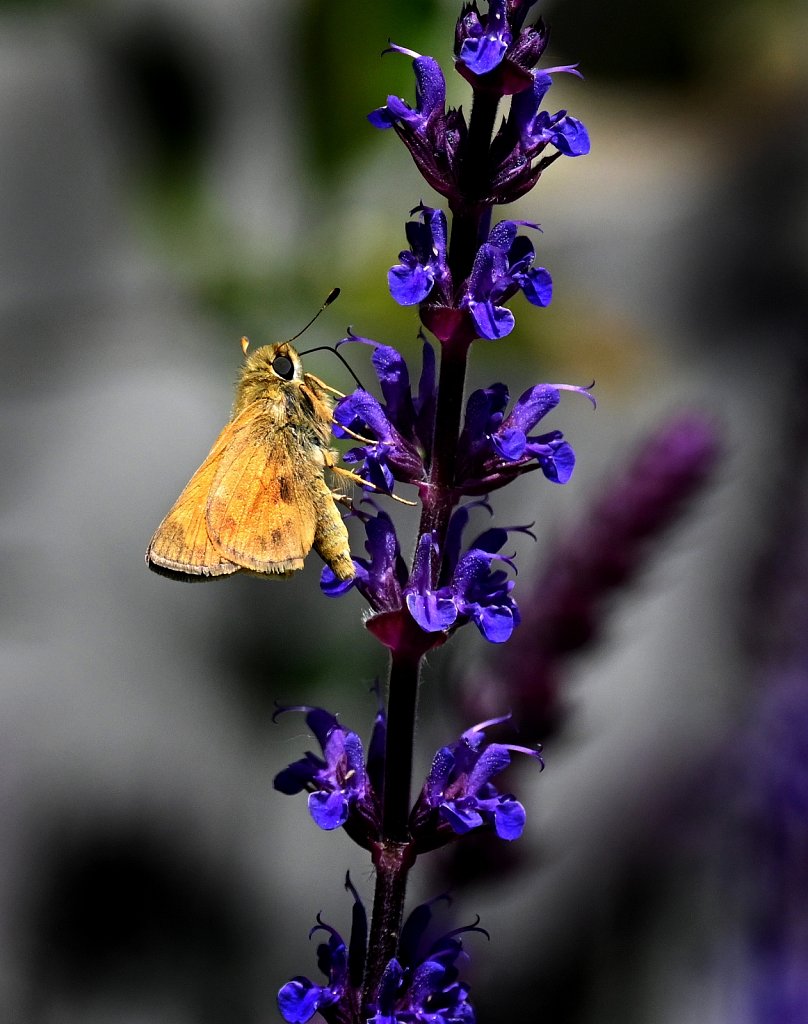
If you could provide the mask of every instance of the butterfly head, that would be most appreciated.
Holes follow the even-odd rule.
[[[249,376],[262,377],[267,383],[284,381],[289,382],[303,380],[303,373],[302,362],[295,348],[288,342],[281,342],[261,347],[247,357],[243,369],[243,376]]]
[[[301,360],[295,348],[286,341],[261,347],[248,354],[243,364],[236,390],[234,416],[251,403],[272,394],[290,394],[292,390],[296,393],[304,378],[304,373]]]

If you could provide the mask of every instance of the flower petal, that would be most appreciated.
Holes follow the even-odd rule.
[[[326,565],[322,569],[320,581],[320,587],[323,594],[330,597],[338,597],[345,593],[355,585],[357,581],[357,577],[353,577],[346,580],[339,579],[330,567]]]
[[[423,593],[408,593],[406,597],[406,604],[411,616],[425,632],[442,632],[448,630],[457,619],[458,611],[446,587],[442,591],[427,591]]]
[[[526,813],[522,804],[513,797],[503,797],[498,804],[494,812],[494,825],[497,835],[501,838],[507,840],[515,840],[521,836],[526,822]]]
[[[510,607],[502,605],[489,605],[478,609],[473,615],[473,619],[486,640],[492,643],[502,643],[507,641],[510,637],[516,624],[513,612]]]
[[[497,340],[510,334],[515,325],[515,318],[507,307],[496,306],[490,301],[478,302],[470,299],[468,306],[481,337],[491,340]]]
[[[531,268],[525,273],[516,278],[527,300],[533,305],[544,308],[548,306],[552,300],[553,286],[552,278],[549,272],[543,267]]]
[[[325,766],[324,762],[309,752],[303,758],[289,765],[275,776],[272,787],[277,791],[287,795],[294,795],[304,790],[307,786]]]
[[[456,834],[464,834],[483,824],[483,819],[480,813],[472,806],[464,805],[459,801],[444,802],[440,807],[440,815],[451,827]]]
[[[339,791],[329,792],[319,791],[310,794],[308,800],[308,807],[312,818],[319,827],[327,832],[343,826],[348,817],[349,803],[345,795]]]
[[[491,440],[495,448],[501,456],[509,461],[518,461],[523,455],[527,445],[527,438],[524,431],[514,428],[500,430],[491,436]]]
[[[518,398],[510,412],[503,422],[501,430],[497,433],[504,433],[510,430],[517,429],[527,434],[554,408],[560,403],[560,392],[550,384],[538,384],[528,389]]]
[[[488,13],[483,20],[485,24],[485,29],[477,16],[464,23],[468,33],[461,43],[457,59],[475,74],[487,74],[501,63],[512,40],[512,35],[508,21],[505,0],[490,0]]]
[[[409,371],[405,359],[396,349],[386,345],[378,345],[374,350],[371,361],[377,376],[387,407],[387,416],[400,432],[408,433],[413,416],[413,408],[410,387]]]
[[[394,266],[388,271],[388,287],[392,298],[402,306],[415,305],[424,300],[429,294],[434,284],[435,277],[434,270],[411,259],[405,262],[404,257],[412,255],[408,253],[401,253],[402,263]]]
[[[559,151],[565,155],[573,157],[588,154],[591,147],[590,139],[586,127],[581,121],[570,115],[566,115],[557,126],[557,131],[553,143]]]
[[[313,1016],[321,1002],[324,989],[304,977],[296,977],[287,982],[280,990],[277,997],[278,1010],[287,1024],[304,1024]]]
[[[466,39],[461,47],[458,59],[471,71],[476,74],[484,74],[492,70],[500,64],[507,49],[508,43],[501,35],[485,33],[482,37]]]
[[[559,484],[566,484],[571,477],[575,466],[575,456],[574,451],[567,441],[554,441],[546,445],[533,445],[529,443],[528,447],[537,459],[546,478],[552,482]]]
[[[468,778],[468,791],[474,795],[495,776],[505,770],[511,764],[511,759],[509,749],[506,745],[498,743],[489,743],[484,748],[477,759],[476,763]]]

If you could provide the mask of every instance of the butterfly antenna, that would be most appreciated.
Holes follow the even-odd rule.
[[[306,325],[291,338],[287,340],[291,341],[295,340],[303,334],[316,320],[320,315],[340,294],[340,289],[336,286],[329,294],[317,312]]]
[[[335,346],[319,346],[297,354],[301,357],[317,351],[328,351],[335,355],[341,361],[357,384],[363,391],[365,387],[343,355],[339,352]],[[329,294],[318,311],[305,327],[292,337],[289,341],[293,341],[303,334],[327,307],[336,300],[340,293],[340,289],[336,286]]]
[[[357,384],[362,390],[366,390],[363,384],[343,355],[334,346],[318,346],[318,347],[298,353],[301,357],[318,351],[329,351],[341,361]]]

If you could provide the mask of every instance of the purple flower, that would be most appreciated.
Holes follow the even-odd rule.
[[[393,44],[388,51],[412,56],[416,80],[416,100],[414,108],[398,97],[389,96],[386,105],[368,114],[370,122],[380,128],[393,128],[408,148],[418,168],[430,186],[449,200],[453,210],[481,201],[490,206],[515,201],[535,185],[543,170],[560,155],[577,156],[589,153],[589,138],[585,125],[564,110],[551,114],[539,108],[556,72],[579,74],[574,64],[535,71],[550,36],[541,19],[526,27],[524,21],[535,0],[491,0],[487,14],[481,15],[475,2],[466,4],[457,23],[454,48],[456,69],[479,91],[498,97],[514,96],[510,111],[489,147],[491,172],[480,192],[468,196],[460,184],[467,179],[462,170],[469,130],[461,109],[445,108],[446,88],[444,74],[435,59]],[[549,144],[557,152],[536,162],[536,159]]]
[[[375,775],[378,771],[375,761],[382,746],[386,724],[383,710],[378,712],[371,741],[371,749],[374,753],[374,762],[369,761],[366,767],[362,742],[357,734],[341,726],[336,716],[320,708],[305,706],[281,707],[274,717],[289,711],[298,711],[306,714],[306,723],[319,742],[322,750],[322,758],[309,752],[278,774],[273,783],[275,789],[290,796],[307,790],[309,811],[317,826],[328,831],[344,826],[360,845],[366,846],[378,831],[379,811]]]
[[[405,360],[394,348],[352,334],[342,342],[353,341],[371,345],[374,349],[372,359],[384,399],[384,405],[368,392],[359,389],[339,402],[334,412],[336,437],[356,435],[368,439],[370,443],[352,449],[343,456],[348,463],[362,463],[363,476],[381,492],[390,492],[394,480],[418,485],[424,482],[428,471],[427,454],[431,449],[435,403],[435,355],[431,345],[425,341],[423,347],[423,363],[417,394],[411,394],[409,373]]]
[[[386,52],[397,52],[413,57],[413,67],[416,79],[416,107],[412,107],[402,99],[392,95],[388,96],[386,105],[371,112],[367,119],[376,127],[383,129],[404,125],[416,132],[425,133],[431,121],[440,118],[444,113],[446,92],[445,79],[439,64],[434,58],[418,54],[413,51],[395,44],[391,44]]]
[[[564,155],[573,157],[587,154],[590,149],[590,142],[585,125],[562,109],[553,115],[540,109],[544,97],[552,84],[551,74],[566,73],[582,77],[576,65],[567,65],[534,72],[533,87],[513,99],[510,117],[513,125],[518,134],[523,156],[529,160],[539,154],[547,144],[553,145]]]
[[[367,558],[353,558],[357,576],[347,581],[338,580],[327,566],[322,569],[321,588],[327,596],[338,597],[354,587],[363,595],[376,613],[397,612],[405,605],[412,620],[427,634],[447,633],[472,620],[489,643],[501,643],[507,640],[520,621],[519,609],[511,596],[513,584],[504,570],[491,568],[496,560],[513,566],[513,556],[498,554],[512,532],[531,533],[527,527],[493,528],[483,531],[462,554],[462,536],[468,522],[470,509],[481,503],[490,512],[484,501],[460,507],[453,512],[442,553],[431,532],[420,537],[409,579],[401,554],[393,523],[388,515],[379,509],[375,515],[357,512],[365,522]],[[308,761],[298,769],[308,781]]]
[[[474,1024],[475,1014],[469,999],[469,987],[459,980],[458,960],[467,958],[460,936],[476,932],[488,938],[488,933],[476,923],[455,929],[430,942],[429,936],[434,900],[419,905],[408,916],[402,929],[397,958],[390,960],[383,972],[372,1017],[368,1020],[375,1024]]]
[[[446,937],[443,948],[434,949],[428,958],[413,968],[407,969],[395,958],[388,962],[381,979],[375,1012],[367,1024],[414,1024],[419,1021],[425,1024],[474,1024],[475,1016],[473,1008],[468,1001],[469,987],[458,980],[459,974],[454,962],[462,954],[462,943]]]
[[[500,794],[491,780],[510,765],[512,751],[536,758],[543,769],[543,761],[539,750],[510,744],[489,743],[484,729],[507,720],[509,715],[479,723],[463,733],[458,740],[438,751],[411,815],[411,831],[420,852],[433,849],[446,843],[454,837],[484,826],[492,827],[500,839],[511,840],[519,838],[523,831],[526,817],[523,805],[511,794]]]
[[[423,534],[419,541],[410,578],[404,590],[407,609],[420,628],[428,633],[445,632],[472,620],[485,638],[491,643],[501,643],[507,640],[520,620],[519,609],[510,594],[514,584],[503,570],[491,570],[492,562],[499,560],[512,565],[513,558],[496,554],[505,543],[510,532],[530,532],[526,527],[490,529],[479,535],[466,552],[460,556],[462,534],[468,521],[470,506],[463,506],[454,512],[448,528],[444,553],[440,552],[433,534]]]
[[[317,951],[318,966],[328,980],[326,985],[320,986],[303,976],[294,977],[280,989],[277,999],[279,1011],[287,1024],[305,1024],[317,1011],[330,1024],[357,1018],[367,946],[367,916],[361,900],[348,875],[344,885],[354,898],[350,946],[346,944],[337,931],[317,917],[318,924],[309,933],[310,938],[319,931],[325,931],[329,937],[327,942],[320,945]]]
[[[591,148],[587,130],[581,121],[561,109],[553,114],[539,108],[552,82],[552,74],[566,73],[582,77],[574,64],[530,72],[530,87],[513,97],[509,114],[495,135],[491,147],[491,199],[499,204],[512,202],[526,194],[537,182],[543,171],[561,155],[573,157],[587,154]],[[556,152],[542,156],[547,146],[553,146]]]
[[[475,7],[470,7],[461,19],[462,33],[459,39],[457,60],[475,75],[485,74],[499,65],[512,41],[512,34],[507,18],[507,0],[490,0],[488,15],[481,17]]]
[[[505,485],[522,473],[539,468],[547,479],[555,483],[564,484],[571,478],[575,462],[574,451],[558,430],[536,435],[530,433],[544,417],[559,404],[561,390],[578,392],[596,404],[587,389],[571,385],[538,384],[526,390],[515,403],[510,413],[505,415],[509,400],[509,390],[503,383],[495,383],[489,387],[475,391],[468,399],[464,426],[459,439],[457,465],[458,492],[469,494],[483,494]]]
[[[392,267],[388,274],[388,283],[390,292],[395,301],[404,306],[419,304],[434,291],[441,302],[449,305],[452,295],[451,275],[447,263],[447,222],[443,211],[420,205],[410,212],[420,214],[421,221],[409,221],[405,229],[411,249],[400,252],[401,263]]]
[[[547,45],[548,33],[541,19],[531,26],[523,26],[526,15],[537,0],[490,0],[488,14],[481,16],[475,2],[466,4],[457,23],[454,48],[457,70],[477,89],[486,89],[501,96],[517,93],[530,86],[530,70],[538,61]]]
[[[350,943],[346,944],[337,931],[320,920],[310,934],[325,930],[330,938],[318,947],[318,965],[328,980],[326,985],[317,985],[306,977],[298,976],[282,987],[278,995],[278,1007],[287,1024],[304,1024],[318,1011],[329,1024],[361,1019],[382,1024],[474,1024],[474,1010],[468,1001],[469,987],[459,981],[458,961],[465,956],[461,935],[476,932],[488,936],[477,923],[450,931],[429,944],[426,935],[431,922],[433,901],[419,905],[408,916],[402,929],[398,956],[386,964],[376,993],[369,1007],[370,1017],[360,1016],[362,978],[367,957],[367,916],[358,894],[348,878],[345,886],[355,898]]]
[[[318,1010],[326,1020],[330,1019],[329,1008],[334,1008],[345,994],[348,977],[348,949],[337,931],[318,918],[318,925],[311,930],[309,938],[319,931],[326,932],[329,937],[327,942],[320,945],[317,952],[318,965],[329,980],[325,985],[318,985],[302,975],[294,977],[281,988],[277,997],[278,1008],[281,1015],[288,1024],[305,1024]]]
[[[401,555],[394,525],[389,515],[381,509],[377,509],[375,516],[356,509],[354,514],[363,519],[366,532],[365,548],[370,558],[353,557],[356,575],[348,580],[339,580],[329,566],[323,566],[320,585],[325,596],[339,597],[355,586],[376,612],[395,611],[403,605],[402,591],[407,579],[407,568]]]
[[[526,222],[502,221],[493,228],[486,242],[481,245],[477,253],[462,302],[469,310],[480,336],[491,340],[502,338],[511,332],[515,324],[514,316],[503,304],[520,289],[531,304],[542,307],[549,305],[552,297],[552,280],[546,268],[532,266],[536,252],[526,236],[517,235],[518,224],[538,229],[538,225]]]
[[[398,97],[388,96],[386,105],[371,112],[368,116],[370,123],[381,129],[393,128],[407,147],[420,172],[431,186],[442,195],[450,198],[459,196],[457,181],[457,158],[467,134],[467,127],[462,112],[445,108],[446,81],[439,65],[432,57],[420,55],[406,48],[392,44],[387,52],[396,52],[411,56],[416,79],[416,104],[414,108]]]

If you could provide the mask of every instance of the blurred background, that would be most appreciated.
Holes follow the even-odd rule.
[[[407,211],[428,195],[404,148],[364,120],[389,92],[413,98],[410,61],[380,54],[389,39],[442,60],[453,103],[468,103],[463,81],[449,70],[456,2],[433,0],[355,4],[269,0],[5,0],[0,6],[0,275],[3,618],[0,622],[0,1018],[12,1024],[249,1024],[276,1019],[275,992],[293,974],[317,975],[308,929],[317,915],[347,931],[346,868],[368,898],[373,875],[345,836],[319,833],[298,801],[272,791],[273,775],[312,744],[298,720],[270,723],[274,702],[323,704],[367,736],[386,659],[360,624],[360,597],[322,598],[316,556],[291,582],[272,584],[246,578],[185,587],[146,572],[142,558],[148,539],[228,417],[243,333],[256,345],[293,335],[336,284],[344,294],[307,335],[309,346],[337,341],[346,328],[416,354],[416,316],[388,298],[384,276],[403,245]],[[537,380],[597,383],[598,411],[569,395],[553,418],[579,453],[575,478],[561,489],[531,475],[495,497],[499,523],[536,522],[537,546],[520,536],[518,598],[526,618],[508,662],[518,695],[502,685],[505,653],[464,632],[429,661],[418,762],[474,721],[475,707],[519,708],[522,741],[544,740],[548,770],[513,777],[530,816],[519,850],[491,852],[494,883],[445,858],[417,873],[412,899],[452,886],[456,897],[449,926],[481,915],[493,942],[471,940],[470,977],[482,1021],[534,1010],[559,1024],[694,1024],[808,1021],[808,524],[805,330],[808,256],[808,16],[801,0],[549,2],[537,5],[554,31],[545,66],[579,61],[587,81],[558,75],[547,100],[585,121],[594,142],[589,157],[556,162],[531,195],[505,214],[542,222],[537,252],[555,279],[554,305],[538,311],[514,299],[518,330],[509,341],[475,346],[470,386],[505,380],[515,395]],[[529,652],[559,573],[590,598],[586,629]],[[319,352],[307,365],[338,388],[352,385],[340,363]],[[631,486],[662,479],[650,513]],[[373,382],[367,351],[347,350],[360,377]],[[544,690],[524,689],[541,667]]]

